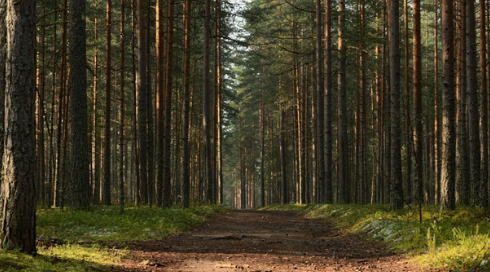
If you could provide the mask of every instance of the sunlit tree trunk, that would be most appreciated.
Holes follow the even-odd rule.
[[[454,68],[454,37],[453,33],[454,29],[453,22],[453,4],[452,0],[442,0],[441,8],[442,12],[442,41],[443,53],[442,57],[443,63],[443,76],[444,80],[443,89],[443,117],[442,146],[441,188],[441,210],[454,210],[455,208],[455,157],[456,140],[455,129],[455,109]]]

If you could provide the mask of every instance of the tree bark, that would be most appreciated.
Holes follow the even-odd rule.
[[[456,145],[455,124],[455,110],[454,67],[454,37],[453,33],[454,29],[453,24],[453,4],[452,0],[442,0],[441,8],[442,10],[442,41],[443,53],[442,57],[443,63],[443,76],[444,80],[443,89],[443,120],[442,143],[442,156],[441,179],[441,210],[454,210],[455,208],[455,149]]]
[[[347,126],[347,112],[346,81],[346,45],[344,39],[344,35],[343,31],[344,23],[345,0],[339,0],[338,32],[338,154],[339,158],[338,167],[338,195],[337,202],[342,203],[350,203],[350,179],[349,152]]]
[[[389,0],[389,11],[388,15],[389,29],[390,54],[389,52],[390,74],[391,108],[391,116],[390,120],[391,124],[391,153],[391,196],[391,205],[393,209],[401,209],[403,206],[403,193],[402,178],[401,155],[400,103],[400,71],[399,26],[399,4],[398,0]]]
[[[148,101],[147,92],[147,69],[146,69],[148,58],[146,47],[147,33],[147,24],[146,13],[148,4],[148,0],[137,0],[138,8],[137,6],[138,28],[138,60],[137,75],[136,79],[137,83],[138,103],[138,131],[139,177],[139,190],[137,200],[137,204],[141,201],[144,205],[148,202],[147,185],[148,181],[147,138],[147,122],[148,118],[147,113],[147,99]]]
[[[71,144],[70,148],[71,154],[70,159],[71,167],[70,172],[71,178],[70,199],[69,204],[72,209],[87,209],[90,204],[89,194],[90,190],[89,182],[88,133],[87,93],[87,81],[86,68],[87,64],[86,57],[86,28],[85,17],[86,5],[85,0],[70,0],[70,7],[70,73],[69,88],[70,86],[69,115],[70,134],[69,137]]]
[[[112,0],[107,0],[106,9],[106,82],[105,105],[105,123],[104,146],[104,181],[102,189],[102,201],[104,205],[111,205],[111,146],[110,139],[111,105],[111,37],[111,30],[112,24],[111,20]]]
[[[423,133],[424,135],[423,126],[422,92],[422,69],[421,36],[421,23],[420,4],[420,0],[413,0],[413,7],[414,16],[413,27],[413,85],[414,91],[413,95],[414,97],[415,131],[415,155],[416,187],[414,199],[419,204],[423,202],[423,180],[424,182],[423,175],[424,165],[422,160],[423,158]]]
[[[5,63],[5,147],[3,159],[3,179],[1,185],[2,206],[1,218],[1,247],[11,249],[18,249],[24,252],[36,254],[36,182],[37,178],[36,155],[35,151],[36,145],[35,135],[36,131],[35,120],[36,70],[36,53],[35,49],[36,39],[36,15],[35,1],[29,0],[19,2],[9,0],[0,2],[0,17],[5,18],[3,30],[7,32]],[[0,37],[4,38],[4,31]]]
[[[119,118],[120,124],[120,129],[119,133],[120,141],[120,148],[119,177],[119,201],[120,213],[124,212],[125,193],[124,189],[125,173],[124,169],[125,153],[124,142],[125,138],[124,129],[125,103],[125,94],[124,90],[125,84],[125,59],[124,55],[125,51],[124,35],[125,15],[125,8],[124,1],[126,0],[121,0],[121,7],[120,30],[120,82],[121,86],[120,95],[120,114]]]
[[[325,141],[324,145],[325,153],[325,163],[324,176],[325,190],[324,194],[326,203],[333,203],[333,185],[332,174],[334,169],[332,157],[332,145],[333,141],[332,124],[333,111],[332,100],[332,95],[333,91],[331,81],[332,62],[331,51],[332,43],[331,30],[332,26],[331,5],[331,0],[324,0],[324,7],[325,16],[324,27],[324,33],[325,71],[324,83],[325,93],[324,108],[325,120]]]
[[[172,203],[171,194],[171,160],[170,162],[171,154],[171,136],[172,94],[173,65],[173,40],[174,32],[173,34],[174,16],[174,0],[169,0],[167,10],[167,29],[166,38],[167,42],[166,51],[166,74],[165,85],[166,83],[165,92],[165,117],[164,158],[163,203],[163,207],[170,207]]]
[[[483,208],[488,209],[488,196],[487,192],[488,188],[488,117],[488,107],[487,103],[488,95],[487,85],[486,40],[486,18],[485,1],[480,1],[480,74],[481,78],[480,85],[480,120],[481,128],[480,132],[481,152],[481,166],[479,191],[479,205]]]
[[[189,82],[190,76],[190,63],[191,19],[190,21],[191,13],[191,0],[185,0],[184,5],[184,12],[183,16],[184,26],[184,35],[183,70],[183,78],[184,98],[183,111],[184,115],[183,120],[182,136],[183,144],[183,175],[182,186],[183,198],[182,205],[184,209],[189,207],[190,193],[190,144],[189,140],[190,108],[190,86]]]
[[[468,94],[468,122],[470,164],[471,189],[473,197],[473,204],[479,204],[479,194],[478,196],[480,181],[480,169],[481,159],[479,133],[479,112],[477,68],[477,52],[476,29],[475,0],[466,0],[466,20],[467,24],[466,33],[467,38],[466,41],[467,54],[466,71],[467,78],[466,85],[467,83],[466,90]]]
[[[204,180],[207,187],[207,191],[205,201],[213,203],[215,202],[214,193],[214,185],[215,185],[212,168],[211,132],[210,99],[210,75],[209,77],[210,69],[210,58],[209,54],[210,50],[210,39],[209,35],[210,29],[210,0],[205,0],[204,36],[204,45],[203,68],[203,121],[204,143],[205,177]]]

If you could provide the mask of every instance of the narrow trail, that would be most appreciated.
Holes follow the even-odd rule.
[[[201,226],[184,233],[158,241],[132,242],[128,246],[131,251],[130,258],[123,265],[123,271],[217,271],[380,271],[423,271],[416,264],[409,262],[407,258],[390,252],[382,244],[369,241],[357,235],[343,235],[329,224],[317,219],[306,219],[292,212],[276,211],[228,211],[212,218]]]

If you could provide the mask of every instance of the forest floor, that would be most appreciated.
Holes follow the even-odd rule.
[[[203,224],[183,233],[172,235],[162,240],[130,242],[123,245],[129,249],[129,256],[116,271],[217,271],[382,271],[426,271],[416,263],[410,261],[409,257],[395,254],[380,242],[368,241],[366,237],[353,234],[344,234],[331,224],[319,219],[309,219],[290,211],[277,211],[232,210],[213,216]],[[120,243],[111,246],[120,247]]]

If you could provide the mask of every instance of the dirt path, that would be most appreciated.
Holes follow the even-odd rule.
[[[402,256],[395,255],[384,248],[381,244],[367,241],[359,236],[339,234],[332,226],[320,220],[306,219],[292,212],[274,211],[228,211],[212,218],[203,225],[188,232],[173,236],[161,241],[137,242],[128,245],[131,250],[131,258],[123,266],[125,271],[229,271],[393,271],[422,271],[419,267]]]

